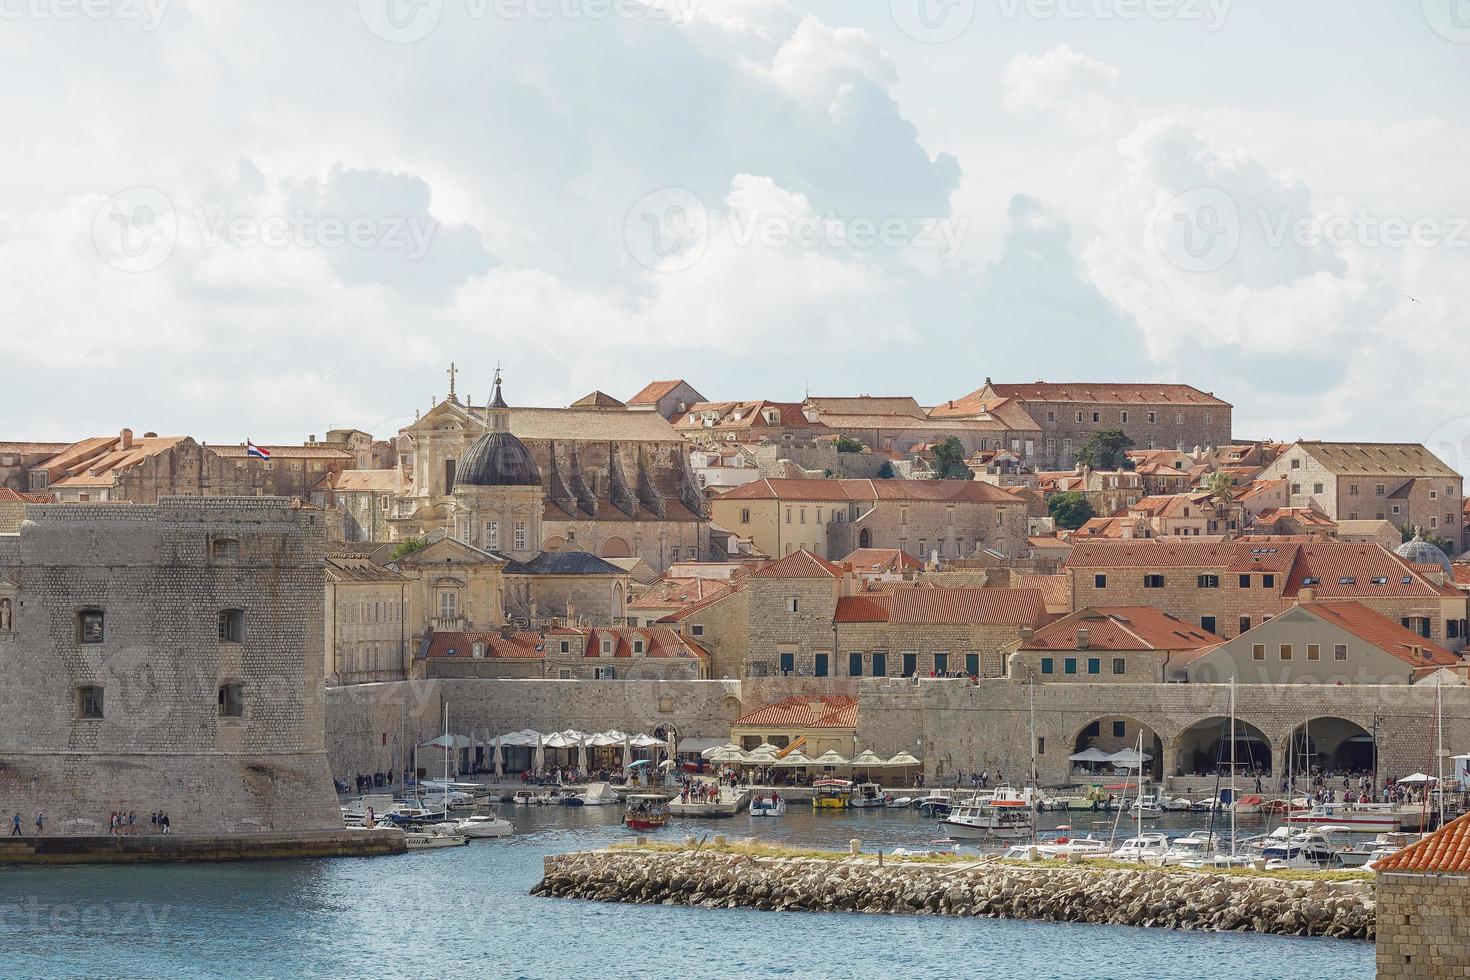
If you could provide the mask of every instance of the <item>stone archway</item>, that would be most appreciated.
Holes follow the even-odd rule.
[[[628,542],[622,537],[614,536],[606,539],[599,548],[599,556],[605,558],[627,558],[632,557],[632,550]]]
[[[1337,774],[1361,774],[1374,772],[1377,759],[1377,747],[1372,733],[1356,722],[1336,716],[1322,716],[1308,720],[1294,728],[1286,743],[1287,756],[1284,769],[1299,777],[1307,775],[1316,769]]]
[[[567,545],[567,540],[559,535],[554,535],[545,539],[542,544],[542,551],[555,552],[565,549]]]
[[[871,535],[869,529],[865,528],[860,531],[858,542],[858,547],[864,549],[871,548]]]
[[[1142,734],[1143,750],[1146,760],[1143,771],[1145,776],[1156,781],[1162,779],[1164,770],[1164,741],[1153,727],[1131,716],[1125,715],[1104,715],[1090,721],[1079,729],[1074,736],[1067,755],[1082,753],[1092,748],[1110,754],[1129,749],[1137,750],[1140,733]],[[1086,778],[1086,769],[1100,768],[1099,776],[1110,779],[1120,775],[1104,764],[1100,766],[1085,766],[1080,763],[1073,769],[1073,778]]]
[[[1229,771],[1232,756],[1231,737],[1231,719],[1227,716],[1212,716],[1197,721],[1180,732],[1176,739],[1178,774],[1206,776]],[[1258,727],[1237,717],[1234,721],[1234,759],[1238,773],[1264,776],[1272,773],[1273,745]]]

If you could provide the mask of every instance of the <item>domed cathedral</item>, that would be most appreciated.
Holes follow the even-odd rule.
[[[452,489],[455,536],[464,543],[523,562],[533,559],[542,549],[543,490],[541,473],[531,451],[509,429],[509,409],[502,396],[500,373],[496,373],[493,398],[485,410],[488,430],[474,442],[459,462]]]
[[[471,545],[521,560],[542,550],[583,552],[608,559],[641,559],[661,573],[674,561],[707,559],[711,552],[705,497],[689,463],[689,445],[659,413],[615,406],[606,399],[582,399],[570,408],[531,408],[506,405],[497,371],[493,396],[483,408],[456,394],[453,365],[449,394],[398,434],[397,448],[412,485],[394,501],[388,523],[398,541],[443,529]],[[529,506],[539,486],[539,507]]]

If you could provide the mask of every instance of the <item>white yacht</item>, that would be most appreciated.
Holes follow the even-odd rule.
[[[885,805],[885,801],[881,786],[871,783],[862,783],[853,787],[849,799],[849,807],[856,808],[880,808]]]
[[[418,850],[435,849],[465,845],[469,842],[467,837],[454,831],[452,824],[439,824],[422,829],[405,831],[405,842],[408,850]]]
[[[1264,848],[1262,854],[1267,870],[1317,870],[1342,867],[1343,863],[1337,852],[1323,834],[1317,832],[1297,833],[1283,843],[1274,843]]]
[[[1032,832],[1032,814],[1029,807],[1023,804],[999,802],[989,798],[955,805],[940,824],[951,839],[967,840],[988,839],[1015,839],[1030,836]]]
[[[1109,855],[1110,859],[1115,861],[1145,863],[1152,858],[1162,858],[1170,848],[1169,839],[1162,833],[1148,833],[1129,838],[1123,841],[1120,846]]]
[[[510,821],[500,817],[493,812],[477,812],[452,823],[455,832],[470,839],[485,839],[512,836],[514,832],[514,826]]]

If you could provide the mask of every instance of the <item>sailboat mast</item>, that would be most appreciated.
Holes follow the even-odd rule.
[[[1236,856],[1236,815],[1238,803],[1236,784],[1236,722],[1235,677],[1232,675],[1230,687],[1230,745],[1231,813],[1230,827],[1231,841],[1231,858]]]
[[[1442,695],[1442,677],[1436,681],[1436,738],[1437,774],[1436,788],[1438,796],[1438,823],[1441,828],[1444,824],[1444,778],[1443,763],[1444,757],[1443,734]]]
[[[1030,811],[1031,835],[1033,845],[1037,840],[1037,797],[1039,793],[1039,785],[1035,717],[1034,689],[1035,681],[1033,676],[1031,683],[1028,687],[1029,699],[1029,719],[1031,750],[1031,777],[1032,797],[1029,801]]]

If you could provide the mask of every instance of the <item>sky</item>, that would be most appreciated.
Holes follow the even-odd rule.
[[[710,399],[907,393],[930,405],[997,381],[1179,381],[1233,402],[1237,437],[1421,441],[1463,471],[1470,470],[1470,418],[1458,372],[1470,327],[1470,125],[1470,0],[812,0],[207,0],[0,0],[0,439],[70,440],[127,427],[218,442],[295,442],[343,425],[388,435],[447,392],[452,361],[460,395],[483,403],[498,363],[511,404],[562,405],[596,388],[625,399],[652,379],[683,377]]]

